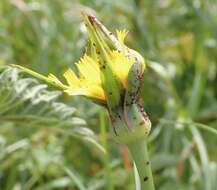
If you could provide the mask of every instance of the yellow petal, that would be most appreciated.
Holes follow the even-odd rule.
[[[79,86],[80,85],[80,81],[74,72],[74,71],[71,70],[73,69],[68,69],[63,75],[69,85],[69,86],[73,87],[74,86]]]
[[[88,86],[84,86],[76,88],[69,88],[65,90],[65,92],[72,96],[81,95],[92,98],[98,100],[105,102],[105,95],[103,90],[100,86],[94,85],[86,85]]]
[[[112,63],[112,68],[115,74],[119,79],[122,83],[125,88],[126,88],[127,84],[127,80],[129,71],[134,62],[134,60],[127,57],[121,53],[120,53],[117,51],[112,51],[111,54]]]
[[[81,75],[81,78],[84,80],[88,81],[90,83],[97,84],[101,84],[100,73],[99,66],[97,62],[90,57],[86,55],[76,64],[78,68]]]
[[[125,30],[116,30],[118,40],[122,43],[124,43],[124,41],[128,33],[128,31],[124,29]]]

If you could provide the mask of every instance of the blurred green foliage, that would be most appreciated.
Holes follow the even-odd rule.
[[[199,128],[197,122],[217,129],[217,0],[211,0],[143,0],[122,0],[116,1],[96,0],[0,0],[0,67],[11,63],[23,65],[43,74],[53,73],[59,76],[69,67],[73,67],[73,63],[79,59],[86,43],[86,34],[80,16],[81,9],[97,15],[111,30],[127,28],[130,32],[127,39],[127,44],[141,53],[147,60],[147,67],[142,94],[145,107],[153,123],[153,128],[149,143],[156,189],[163,190],[177,189],[196,190],[215,190],[217,183],[217,139],[215,135]],[[134,190],[134,182],[132,170],[126,169],[126,165],[123,161],[123,148],[113,142],[110,137],[110,127],[105,114],[100,114],[104,111],[94,104],[80,97],[57,96],[52,88],[48,90],[37,82],[11,70],[1,69],[0,82],[0,190],[20,190],[35,189],[39,190],[64,189],[86,189],[90,190],[99,189],[119,189]],[[61,102],[65,107],[66,118],[61,117],[63,112],[52,112],[52,102]],[[66,121],[72,116],[77,117],[74,124]],[[66,114],[76,108],[75,115]],[[82,120],[87,122],[86,126],[80,126]],[[102,146],[108,151],[104,155]],[[28,91],[18,91],[21,87]],[[40,89],[34,95],[34,89]],[[39,102],[31,101],[31,97]],[[106,135],[104,129],[106,123]]]

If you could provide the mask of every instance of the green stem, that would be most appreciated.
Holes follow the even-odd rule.
[[[128,147],[130,151],[132,157],[137,169],[139,176],[141,188],[141,190],[155,190],[152,173],[150,161],[148,156],[147,143],[148,136],[150,132],[151,128],[151,123],[148,117],[144,111],[137,105],[133,104],[127,110],[128,115],[124,115],[122,111],[122,116],[120,120],[116,119],[116,131],[117,135],[114,136],[116,141],[122,144],[126,144]]]
[[[138,139],[138,141],[135,141],[129,144],[128,145],[131,155],[135,163],[139,174],[141,186],[141,190],[153,190],[155,189],[153,179],[151,167],[151,164],[148,156],[147,143],[146,139]]]
[[[101,142],[106,151],[105,155],[103,157],[103,161],[106,173],[106,189],[108,190],[112,190],[114,189],[112,181],[111,171],[109,163],[109,159],[108,146],[106,136],[106,131],[105,118],[105,114],[103,110],[100,110],[99,118],[100,120],[100,130],[101,138]]]

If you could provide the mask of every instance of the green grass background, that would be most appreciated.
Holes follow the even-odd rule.
[[[130,31],[126,41],[130,47],[137,50],[148,60],[145,75],[144,84],[141,95],[146,109],[152,121],[153,125],[149,146],[154,178],[157,190],[215,190],[217,185],[217,136],[203,129],[208,126],[217,129],[217,0],[212,0],[107,0],[0,0],[0,67],[5,76],[0,78],[0,190],[85,190],[134,190],[133,170],[125,167],[123,152],[124,148],[112,141],[111,136],[111,128],[105,112],[98,106],[80,97],[69,97],[65,95],[57,95],[50,101],[54,89],[49,87],[48,91],[34,90],[38,86],[43,89],[40,83],[32,81],[30,86],[24,87],[26,80],[29,76],[10,71],[5,72],[4,66],[8,64],[19,64],[35,70],[40,73],[45,74],[52,73],[59,76],[69,67],[73,67],[73,63],[79,59],[83,52],[87,37],[80,16],[81,10],[86,10],[96,15],[109,28],[113,31],[117,29],[126,29]],[[22,95],[18,93],[21,86],[26,90]],[[64,108],[56,106],[61,102]],[[54,113],[52,104],[56,105]],[[105,155],[103,148],[107,151]]]

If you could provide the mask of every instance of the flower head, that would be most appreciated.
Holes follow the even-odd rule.
[[[71,96],[79,95],[87,97],[97,103],[106,107],[109,113],[112,124],[115,134],[120,134],[118,135],[120,142],[129,142],[129,139],[135,139],[146,136],[149,134],[151,128],[151,124],[140,101],[139,92],[142,85],[142,82],[145,65],[144,58],[137,52],[127,47],[124,42],[128,32],[125,30],[117,30],[115,35],[111,32],[98,20],[94,16],[83,14],[84,21],[90,42],[86,52],[75,65],[76,65],[78,72],[74,72],[70,67],[63,75],[65,82],[60,81],[57,77],[52,74],[50,74],[46,77],[27,68],[17,65],[12,65],[35,77],[61,89],[66,93]],[[128,129],[137,130],[131,134],[129,138]],[[133,127],[135,124],[137,127]]]
[[[50,74],[46,77],[39,74],[26,68],[19,66],[18,67],[32,75],[60,88],[65,92],[71,96],[80,95],[91,99],[101,104],[106,105],[110,108],[113,108],[121,104],[127,91],[132,88],[130,82],[130,77],[134,77],[135,80],[140,81],[145,67],[144,60],[140,54],[135,51],[128,48],[124,42],[126,36],[128,32],[126,30],[116,31],[116,36],[112,33],[94,17],[89,15],[83,14],[84,22],[86,26],[90,43],[89,49],[77,63],[75,63],[79,72],[75,73],[70,67],[63,75],[67,83],[62,82],[52,74]],[[136,72],[132,69],[135,64],[138,66]],[[138,91],[138,87],[140,86],[140,82],[135,89]],[[130,75],[131,72],[136,74]],[[136,86],[136,82],[132,85]]]

